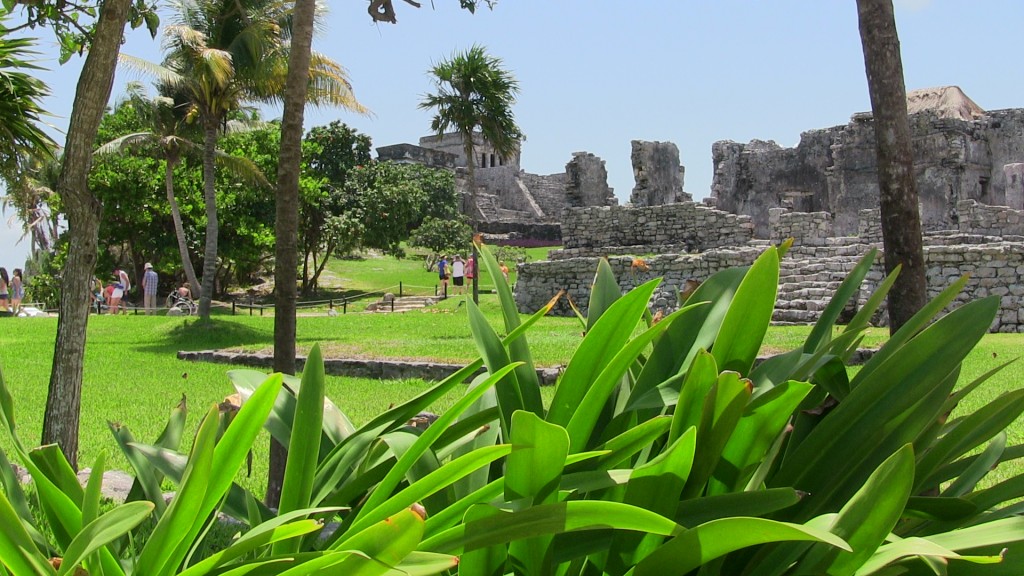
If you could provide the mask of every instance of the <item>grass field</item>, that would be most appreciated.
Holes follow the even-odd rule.
[[[92,316],[89,325],[82,399],[80,466],[88,467],[101,451],[108,451],[114,467],[126,468],[107,428],[108,420],[126,424],[141,441],[152,441],[159,433],[171,408],[185,395],[190,407],[189,434],[195,429],[200,414],[233,392],[226,375],[226,365],[197,363],[176,359],[178,350],[230,349],[271,352],[274,320],[269,310],[267,316],[216,316],[213,325],[202,325],[189,318],[159,316]],[[355,312],[331,317],[323,313],[298,318],[297,332],[300,354],[319,342],[328,357],[382,357],[467,363],[476,357],[463,301],[452,297],[429,309],[401,314],[367,314]],[[36,445],[40,436],[57,322],[55,318],[0,318],[0,370],[14,397],[19,433],[25,444]],[[327,393],[355,422],[362,423],[383,410],[424,390],[429,384],[419,380],[385,381],[329,376]],[[536,364],[543,366],[562,365],[569,359],[582,337],[581,326],[575,318],[544,318],[527,334]],[[965,383],[1022,352],[1024,335],[993,334],[986,336],[965,363],[960,382]],[[960,408],[970,410],[1024,383],[1024,364],[1016,362],[991,379]],[[373,281],[376,267],[392,268],[393,263],[370,259],[359,261],[337,261],[331,271],[353,283]],[[811,327],[772,327],[763,352],[779,352],[800,346]],[[267,438],[256,448],[253,478],[239,480],[257,490],[263,490]],[[503,333],[495,296],[485,293],[480,306],[498,332]],[[886,330],[872,328],[864,344],[876,345],[886,338]],[[1024,442],[1024,425],[1018,422],[1009,432],[1010,443]],[[455,400],[453,394],[434,407],[438,411]],[[423,267],[422,261],[403,260],[399,264]],[[0,435],[0,446],[8,448],[8,441]]]

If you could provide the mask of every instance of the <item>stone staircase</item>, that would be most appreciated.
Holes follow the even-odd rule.
[[[811,254],[801,254],[794,250],[781,261],[778,293],[773,322],[777,324],[806,324],[815,322],[828,304],[849,272],[856,266],[862,254],[830,254],[827,259]],[[858,304],[868,294],[858,295]]]
[[[387,293],[382,299],[367,306],[366,311],[369,312],[388,313],[393,312],[404,312],[412,310],[421,309],[436,304],[440,299],[440,297],[423,296],[410,296],[398,297]]]

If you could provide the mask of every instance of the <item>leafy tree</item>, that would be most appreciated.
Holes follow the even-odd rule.
[[[891,0],[857,0],[859,23],[872,110],[877,158],[885,268],[888,273],[901,266],[901,271],[888,297],[889,330],[894,333],[928,302],[926,278],[917,190],[913,167],[912,149],[906,100],[906,93],[899,42]]]
[[[425,248],[429,251],[425,258],[425,266],[428,271],[433,270],[441,254],[447,254],[465,251],[471,245],[473,233],[472,228],[461,215],[454,218],[436,218],[429,215],[418,228],[412,232],[409,242],[411,246]]]
[[[273,0],[252,0],[243,7],[235,0],[206,0],[174,3],[174,24],[166,29],[167,54],[162,67],[132,59],[133,64],[156,73],[160,80],[188,93],[192,107],[190,112],[199,118],[204,134],[204,197],[207,212],[203,275],[199,310],[201,319],[209,319],[217,268],[219,228],[215,168],[215,151],[228,115],[247,102],[279,102],[285,85],[290,41],[292,14],[289,4]],[[306,98],[313,103],[337,105],[360,111],[364,109],[353,97],[350,86],[340,65],[319,54],[311,56]]]
[[[348,197],[346,209],[352,220],[360,223],[359,239],[362,247],[378,249],[400,257],[404,254],[399,244],[409,238],[411,231],[420,226],[426,216],[432,216],[437,218],[450,217],[455,214],[457,201],[454,190],[454,177],[449,171],[425,167],[421,165],[389,162],[373,162],[350,172],[347,184]]]
[[[186,154],[198,156],[203,148],[194,141],[199,135],[196,125],[187,120],[187,103],[176,102],[171,88],[165,85],[161,87],[163,93],[150,99],[141,84],[133,83],[128,86],[127,96],[117,107],[115,114],[123,110],[130,112],[136,121],[130,132],[123,130],[97,149],[97,154],[110,154],[128,149],[144,152],[163,161],[165,189],[182,266],[193,293],[199,293],[200,287],[189,252],[188,241],[174,189],[174,171]],[[218,151],[216,158],[219,164],[253,185],[269,186],[262,172],[247,158],[228,155]]]
[[[465,52],[457,53],[433,67],[430,72],[434,79],[438,94],[427,95],[419,105],[420,109],[433,109],[435,113],[430,128],[440,136],[451,129],[462,136],[470,189],[470,201],[466,211],[474,223],[484,217],[477,204],[475,173],[475,140],[478,132],[501,156],[512,156],[525,136],[514,121],[512,110],[519,90],[518,83],[512,74],[504,69],[501,59],[488,55],[483,46],[475,45]],[[478,275],[473,276],[473,300],[478,301]],[[474,261],[479,260],[474,246]]]
[[[307,296],[316,290],[319,277],[331,256],[337,251],[344,253],[354,249],[359,238],[353,233],[357,224],[345,215],[345,187],[349,171],[358,166],[368,165],[371,161],[371,138],[335,120],[327,126],[314,127],[305,138],[304,145],[310,175],[322,177],[321,185],[310,189],[301,195],[299,206],[299,228],[298,235],[301,266],[302,293]]]

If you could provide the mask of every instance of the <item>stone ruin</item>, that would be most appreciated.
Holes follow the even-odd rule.
[[[520,264],[514,295],[521,312],[534,312],[563,288],[576,306],[585,311],[598,258],[607,258],[625,291],[655,277],[664,278],[650,305],[652,311],[676,309],[678,290],[725,268],[748,265],[769,245],[793,237],[794,245],[783,260],[774,320],[779,323],[809,323],[815,321],[847,274],[873,247],[880,251],[855,300],[858,309],[884,278],[873,134],[870,115],[856,114],[848,125],[803,133],[798,147],[786,150],[772,142],[717,142],[713,147],[715,173],[712,194],[703,205],[688,201],[650,205],[652,185],[667,199],[675,195],[673,180],[648,180],[633,197],[637,206],[567,208],[562,216],[563,249],[550,252],[550,261]],[[908,97],[924,238],[929,296],[935,295],[965,273],[971,276],[957,303],[993,295],[1000,297],[1000,308],[991,331],[1024,333],[1024,166],[1024,109],[984,112],[955,88],[911,92]],[[564,298],[555,313],[572,314]],[[643,257],[643,267],[634,266],[636,257]],[[885,325],[884,312],[873,321]]]
[[[379,159],[400,162],[414,162],[456,171],[457,189],[461,192],[463,213],[474,216],[481,231],[494,234],[516,233],[529,238],[560,240],[562,210],[573,208],[615,206],[618,202],[609,184],[604,161],[590,152],[574,152],[563,173],[541,175],[529,173],[521,168],[519,152],[511,158],[503,158],[477,133],[474,143],[474,173],[477,190],[476,206],[470,206],[470,187],[462,137],[457,134],[421,137],[418,145],[400,144],[376,148]],[[632,160],[636,182],[631,203],[640,206],[652,206],[689,200],[693,197],[683,191],[684,167],[680,164],[678,148],[672,143],[632,141]]]

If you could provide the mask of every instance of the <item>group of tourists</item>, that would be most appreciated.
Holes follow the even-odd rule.
[[[460,254],[456,254],[450,263],[445,255],[441,255],[438,265],[439,280],[442,286],[442,293],[447,296],[448,283],[450,279],[455,288],[457,294],[463,294],[467,283],[471,284],[477,272],[476,262],[472,254],[464,262]],[[503,260],[498,266],[506,282],[509,282],[509,269]]]
[[[20,268],[13,269],[13,273],[9,275],[5,267],[0,267],[0,314],[5,315],[16,315],[20,313],[25,293],[22,271]]]
[[[105,311],[110,314],[127,313],[128,307],[125,299],[132,287],[130,276],[124,269],[118,268],[113,271],[110,283],[106,285],[97,277],[93,278],[90,294],[91,301],[97,312],[101,314]],[[159,277],[152,264],[147,262],[144,267],[144,273],[140,283],[143,295],[143,307],[147,315],[156,314]],[[186,282],[181,288],[176,289],[174,295],[180,298],[191,298],[191,292]]]

